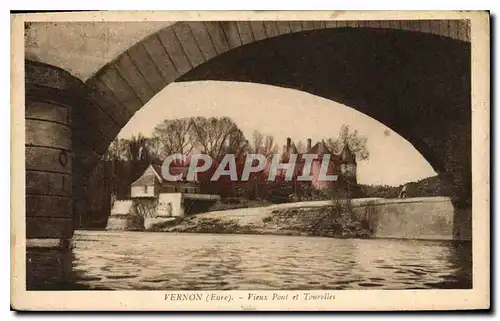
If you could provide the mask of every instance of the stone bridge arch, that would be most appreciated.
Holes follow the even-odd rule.
[[[467,20],[411,21],[299,21],[179,22],[141,40],[84,82],[57,67],[26,61],[26,148],[27,169],[26,173],[27,233],[28,240],[51,238],[56,245],[72,236],[71,213],[85,206],[86,179],[111,142],[132,116],[169,83],[176,81],[217,80],[254,82],[297,89],[345,104],[387,125],[409,141],[449,183],[457,213],[453,224],[460,225],[458,238],[469,238],[471,219],[471,119],[469,26]],[[55,135],[41,136],[37,133],[49,131]],[[39,113],[42,108],[51,113]]]
[[[187,73],[214,58],[246,45],[290,34],[305,33],[318,30],[351,29],[364,29],[388,34],[393,30],[405,30],[409,32],[442,36],[462,41],[469,41],[469,26],[467,20],[437,20],[387,21],[276,21],[178,22],[140,41],[104,67],[84,83],[89,90],[90,104],[79,109],[80,122],[85,129],[81,134],[77,131],[73,133],[77,138],[77,145],[83,145],[81,154],[85,151],[86,156],[82,158],[84,168],[89,169],[106,149],[110,142],[133,115],[138,110],[167,85],[177,80]],[[87,123],[92,129],[86,127],[83,123]]]
[[[470,92],[469,60],[470,56],[469,27],[467,20],[410,21],[296,21],[178,22],[140,41],[104,67],[85,82],[89,103],[79,107],[73,135],[77,172],[88,173],[95,163],[128,120],[157,93],[172,81],[201,80],[226,80],[247,81],[282,86],[301,90],[344,103],[378,120],[394,129],[413,144],[439,173],[456,172],[456,163],[467,163],[466,157],[439,157],[462,145],[464,141],[449,137],[450,131],[464,130],[470,134]],[[299,68],[324,69],[316,64],[300,64],[301,60],[323,63],[329,57],[310,57],[306,51],[325,50],[338,59],[345,59],[345,65],[352,63],[367,69],[372,82],[387,81],[380,73],[391,73],[392,89],[382,85],[369,87],[371,96],[346,87],[345,82],[360,82],[360,77],[355,70],[339,70],[338,66],[344,62],[338,61],[336,70],[346,79],[343,86],[337,80],[332,86],[344,87],[344,93],[327,88],[333,80],[314,70],[293,70]],[[275,70],[278,77],[269,76],[270,71],[253,67],[260,63],[270,69],[284,57],[270,54],[274,45],[281,46],[276,40],[287,38],[291,40],[280,48],[282,53],[286,45],[301,51],[302,57],[295,57],[294,62]],[[362,50],[346,51],[341,41],[347,41],[349,46],[359,46],[364,43],[371,43],[361,49],[379,57],[369,62],[380,66],[363,66],[363,60],[349,61],[349,56]],[[431,118],[437,118],[444,124],[452,124],[442,133],[437,133],[441,138],[425,137],[425,130]],[[471,164],[468,168],[454,174],[454,180],[465,180]],[[435,142],[452,139],[456,146],[442,146]],[[382,42],[386,50],[379,51],[376,42]],[[303,48],[293,47],[294,40],[298,40]],[[401,106],[412,98],[411,107]],[[407,76],[393,77],[398,72]],[[245,57],[246,63],[236,61]],[[332,67],[325,63],[325,71]],[[373,94],[378,89],[384,94]],[[370,60],[370,56],[365,54],[364,59]],[[311,81],[315,76],[321,81]],[[358,88],[368,88],[365,83]],[[331,42],[335,37],[343,39]],[[412,91],[409,86],[419,87]],[[414,126],[423,126],[420,131]]]

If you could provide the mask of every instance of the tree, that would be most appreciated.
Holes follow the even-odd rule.
[[[143,159],[144,155],[144,141],[141,133],[139,133],[138,137],[132,136],[130,140],[128,141],[129,149],[129,159],[133,161],[135,161]]]
[[[126,141],[128,145],[128,155],[127,160],[134,161],[143,161],[147,163],[157,159],[159,155],[157,153],[157,140],[145,137],[140,132],[137,137],[133,136]]]
[[[273,136],[267,135],[264,140],[264,147],[263,152],[264,156],[269,157],[270,155],[278,153],[278,147],[275,143],[275,140]]]
[[[252,142],[249,146],[249,152],[251,153],[264,155],[266,158],[273,154],[278,153],[278,148],[274,141],[274,137],[269,135],[264,135],[255,129],[252,135]]]
[[[249,144],[244,135],[242,131],[238,127],[238,129],[229,134],[228,139],[227,145],[224,145],[222,152],[223,155],[228,154],[234,154],[237,159],[244,157],[248,150]]]
[[[159,148],[157,139],[144,137],[140,132],[137,137],[133,135],[130,139],[126,138],[115,138],[101,158],[106,161],[136,161],[143,160],[146,162],[159,160],[159,153],[158,155]]]
[[[361,136],[357,130],[350,130],[349,125],[343,124],[340,129],[338,138],[336,140],[330,139],[327,140],[326,143],[329,148],[332,152],[337,154],[340,153],[345,144],[347,143],[352,152],[356,154],[356,158],[358,161],[367,160],[369,157],[369,152],[367,148],[367,136]]]
[[[278,153],[278,148],[274,141],[274,137],[269,135],[264,135],[256,130],[252,134],[252,141],[248,147],[248,152],[254,154],[259,154],[269,158],[274,154]],[[249,198],[253,199],[258,198],[265,192],[259,185],[265,183],[266,177],[263,171],[255,173],[250,174],[250,183],[252,188],[249,192]]]
[[[103,160],[110,161],[124,160],[128,160],[129,158],[129,144],[128,139],[122,138],[118,138],[117,136],[111,143],[108,148],[103,155]]]
[[[208,118],[202,117],[196,117],[191,119],[190,134],[197,149],[210,156],[215,160],[220,161],[226,153],[239,151],[246,144],[246,141],[243,134],[233,120],[228,117],[217,118],[213,117]]]
[[[172,154],[178,153],[188,155],[192,150],[195,144],[194,137],[190,131],[192,123],[190,118],[184,118],[182,119],[166,120],[154,127],[153,136],[154,142],[158,144],[158,155],[164,158]]]
[[[252,142],[249,147],[249,152],[255,154],[256,154],[260,153],[263,148],[264,141],[264,137],[263,134],[256,130],[254,130],[252,134]]]

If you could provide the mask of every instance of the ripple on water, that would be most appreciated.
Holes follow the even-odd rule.
[[[429,273],[422,272],[415,270],[407,270],[407,272],[412,273],[416,275],[425,275]]]
[[[130,279],[138,277],[138,275],[107,275],[106,278],[109,279],[113,280],[122,279]]]
[[[383,286],[383,284],[371,282],[362,282],[358,283],[359,286],[364,287],[378,287]]]
[[[79,276],[79,281],[98,281],[102,280],[102,277],[94,276],[81,276],[80,278]]]

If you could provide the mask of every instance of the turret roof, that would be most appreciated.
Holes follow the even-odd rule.
[[[308,153],[313,154],[320,154],[318,155],[327,154],[333,154],[328,148],[323,139],[321,142],[317,142],[313,147],[312,146],[309,152],[308,150]]]
[[[341,161],[344,163],[355,164],[356,162],[356,156],[352,151],[349,146],[348,143],[344,143],[344,146],[341,152],[340,157]]]

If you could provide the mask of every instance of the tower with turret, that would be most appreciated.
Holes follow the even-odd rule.
[[[348,185],[355,186],[357,185],[357,166],[356,157],[355,153],[351,150],[346,142],[340,154],[340,170],[341,174],[345,181]]]

